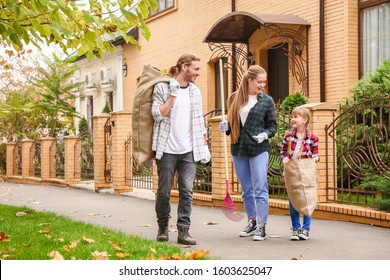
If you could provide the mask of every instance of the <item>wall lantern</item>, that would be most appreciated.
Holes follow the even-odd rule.
[[[248,66],[249,65],[253,65],[255,64],[254,55],[249,51],[247,55]]]
[[[125,62],[122,66],[123,74],[126,78],[127,75],[127,63]]]

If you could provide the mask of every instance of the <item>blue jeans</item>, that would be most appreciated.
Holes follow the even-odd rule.
[[[268,152],[264,152],[259,155],[254,157],[248,157],[232,156],[233,161],[236,173],[242,188],[242,196],[246,212],[248,219],[256,218],[258,223],[262,224],[266,224],[267,222],[269,207],[267,175],[268,167],[268,159],[269,157]]]
[[[178,179],[179,201],[177,213],[177,227],[189,227],[191,223],[190,217],[192,209],[193,181],[194,183],[196,168],[196,164],[194,161],[192,152],[177,155],[173,154],[164,153],[160,160],[156,160],[158,176],[158,186],[156,198],[155,209],[158,222],[168,222],[171,210],[170,201],[170,196],[175,173],[178,172]]]
[[[290,216],[293,228],[297,229],[301,228],[300,215],[298,211],[296,211],[291,202],[290,200],[289,202],[290,212]],[[303,216],[303,225],[302,227],[308,231],[310,231],[310,227],[312,218],[312,216]]]

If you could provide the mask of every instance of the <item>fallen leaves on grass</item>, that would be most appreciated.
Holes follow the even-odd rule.
[[[105,251],[101,252],[95,251],[92,253],[90,254],[92,254],[92,258],[95,260],[109,260],[110,255]]]
[[[115,256],[116,256],[121,259],[123,259],[129,256],[131,256],[131,253],[117,252],[116,251]]]
[[[120,245],[124,244],[125,243],[119,244],[118,244],[115,242],[109,241],[110,244],[118,251],[123,251],[123,249]]]
[[[16,212],[15,216],[16,215],[18,217],[24,216],[28,214],[25,212]]]
[[[88,238],[85,236],[83,236],[82,240],[90,244],[97,242],[96,241],[90,238]]]
[[[54,230],[51,228],[46,228],[48,229],[39,230],[40,233],[46,234],[51,232]]]
[[[64,260],[64,257],[57,251],[52,251],[48,253],[47,256],[53,260]]]
[[[186,260],[193,260],[198,259],[204,257],[204,256],[209,254],[209,250],[193,250],[195,251],[188,252],[187,251],[185,256]]]
[[[6,233],[2,232],[0,234],[0,242],[7,242],[11,241],[9,240],[9,236],[6,235]]]

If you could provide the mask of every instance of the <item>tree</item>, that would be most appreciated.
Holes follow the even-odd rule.
[[[17,50],[21,50],[26,45],[31,43],[39,48],[43,44],[56,43],[67,55],[69,50],[77,49],[77,56],[85,55],[91,60],[95,55],[99,58],[108,50],[114,51],[114,47],[111,41],[121,36],[127,43],[135,44],[140,47],[138,43],[133,37],[128,35],[131,28],[138,28],[147,40],[150,36],[150,32],[144,20],[149,16],[149,8],[156,10],[158,5],[156,0],[55,0],[11,0],[0,0],[0,39],[11,45]]]
[[[72,130],[74,132],[73,122],[75,117],[79,117],[79,115],[76,111],[74,106],[76,95],[71,91],[80,84],[69,84],[69,80],[79,68],[75,65],[62,60],[54,54],[52,58],[42,55],[42,60],[46,64],[42,66],[36,61],[37,76],[33,77],[30,81],[35,88],[37,95],[41,98],[33,104],[34,110],[38,114],[42,125],[42,129],[47,131],[47,135],[53,137],[66,131]]]

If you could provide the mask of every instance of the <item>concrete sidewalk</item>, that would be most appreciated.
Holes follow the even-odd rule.
[[[346,222],[313,219],[310,239],[306,241],[290,241],[290,216],[270,215],[266,230],[268,237],[265,241],[254,242],[251,237],[245,238],[238,237],[238,233],[246,226],[245,218],[240,222],[232,222],[223,215],[222,209],[193,205],[191,234],[197,241],[197,245],[182,250],[209,249],[211,257],[227,260],[287,260],[295,258],[306,260],[390,260],[390,229],[354,223]],[[108,192],[97,193],[93,191],[93,185],[86,184],[69,188],[50,186],[19,184],[4,182],[0,184],[0,203],[19,206],[24,205],[37,210],[43,210],[67,216],[73,219],[119,230],[148,239],[155,240],[157,231],[157,225],[154,210],[154,195],[151,191],[135,189],[133,193],[124,193],[118,196]],[[177,204],[172,203],[172,211],[171,228],[175,230]],[[170,232],[170,242],[176,245],[177,232]]]

